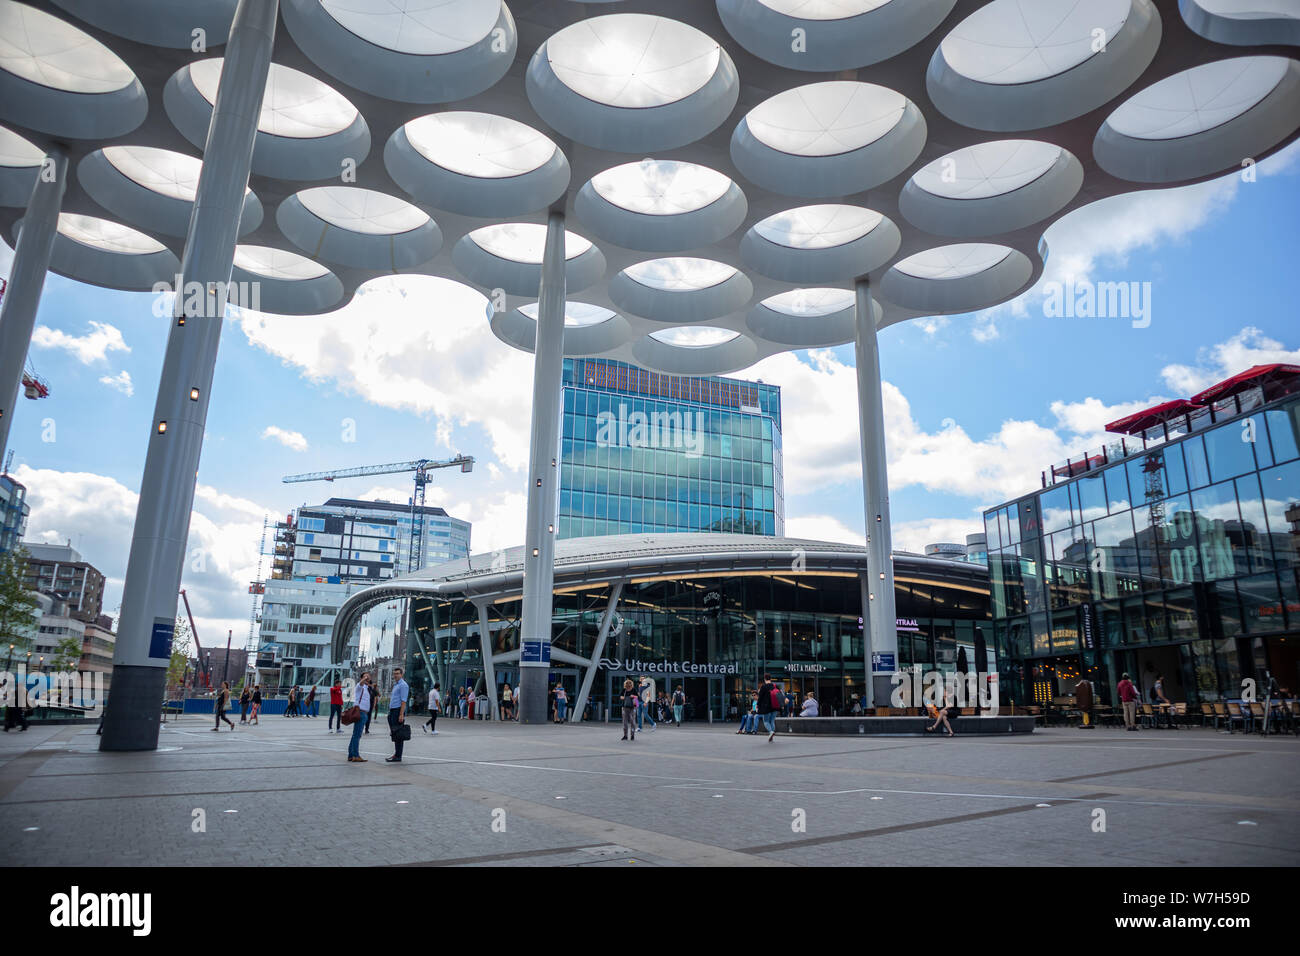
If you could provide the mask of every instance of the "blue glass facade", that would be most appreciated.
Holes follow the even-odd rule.
[[[1056,484],[985,513],[994,625],[1004,669],[1001,686],[1019,702],[1069,693],[1080,674],[1087,674],[1109,704],[1120,673],[1128,671],[1145,692],[1161,673],[1171,700],[1199,703],[1241,697],[1252,680],[1259,687],[1269,673],[1286,689],[1300,688],[1300,398],[1292,395],[1251,408],[1217,408],[1190,422],[1184,433],[1154,446],[1105,455],[1091,461],[1081,475],[1067,469]]]
[[[629,533],[704,531],[782,535],[784,530],[780,388],[775,386],[718,377],[693,378],[650,372],[621,362],[566,358],[563,376],[563,416],[558,536],[562,538]]]

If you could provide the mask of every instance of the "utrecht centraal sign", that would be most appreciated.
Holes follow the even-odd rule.
[[[597,666],[602,669],[643,673],[675,674],[679,673],[707,675],[712,674],[721,675],[735,674],[739,673],[737,663],[721,664],[703,664],[687,662],[645,662],[635,659],[622,659],[600,658]]]

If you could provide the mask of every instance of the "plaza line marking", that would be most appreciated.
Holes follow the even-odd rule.
[[[860,788],[830,791],[720,787],[730,792],[808,796],[837,796],[869,793],[873,794],[916,795],[947,797],[959,797],[965,799],[991,799],[1052,801],[1056,803],[1069,802],[1098,802],[1134,806],[1144,806],[1198,809],[1261,809],[1257,807],[1244,807],[1229,803],[1179,803],[1117,799],[1097,796],[1070,797],[1017,794],[1001,794],[904,790],[877,788]],[[702,789],[693,784],[667,786],[661,789]],[[1274,812],[1300,813],[1300,809],[1274,809]],[[1046,807],[1053,804],[1039,804]]]
[[[732,781],[672,776],[643,774],[609,771],[595,771],[572,768],[543,767],[521,764],[453,758],[440,758],[417,755],[404,755],[402,763],[408,760],[421,760],[431,762],[532,770],[539,771],[613,776],[646,779],[686,781],[691,783],[706,784],[724,784]],[[365,750],[361,753],[369,753],[373,756],[381,756],[386,752]]]

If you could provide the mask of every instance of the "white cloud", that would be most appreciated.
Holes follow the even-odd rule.
[[[305,451],[308,447],[308,443],[305,437],[300,432],[282,429],[277,426],[267,426],[260,437],[264,439],[270,438],[295,451]]]
[[[970,518],[938,518],[896,523],[891,528],[893,550],[923,554],[925,545],[933,543],[952,543],[965,544],[967,535],[984,532],[982,513],[977,513]]]
[[[91,331],[80,337],[42,325],[35,328],[32,338],[32,345],[39,348],[56,348],[66,350],[84,364],[105,360],[108,353],[116,351],[130,352],[119,329],[110,324],[91,320],[89,324]]]
[[[851,529],[835,516],[821,514],[788,517],[786,523],[786,536],[794,538],[801,538],[818,541],[838,542],[865,546],[865,537],[862,530]]]
[[[1277,363],[1300,364],[1300,349],[1288,349],[1279,341],[1269,338],[1258,327],[1248,326],[1227,340],[1200,350],[1195,365],[1170,364],[1161,369],[1161,375],[1167,386],[1180,397],[1189,397],[1215,383],[1256,365]]]
[[[248,583],[256,578],[263,517],[269,510],[251,501],[226,495],[209,486],[197,485],[182,578],[205,649],[224,642],[227,629],[233,630],[235,647],[243,646],[247,636],[251,597],[247,593]],[[110,477],[88,472],[65,472],[20,465],[14,476],[27,487],[31,511],[26,539],[60,544],[67,540],[107,577],[103,612],[112,615],[120,603],[137,503],[137,494]]]
[[[108,386],[120,392],[128,397],[134,396],[134,388],[130,373],[123,369],[117,376],[104,376],[99,379],[100,383]]]
[[[437,440],[449,450],[454,427],[479,424],[488,432],[496,458],[508,469],[525,469],[528,458],[533,357],[504,344],[490,332],[484,311],[487,300],[469,287],[445,279],[405,276],[370,281],[357,299],[337,312],[307,319],[246,313],[238,320],[251,345],[277,356],[314,383],[332,379],[343,389],[375,405],[432,416]]]

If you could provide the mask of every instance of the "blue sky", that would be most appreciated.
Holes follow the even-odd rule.
[[[1047,318],[1039,290],[984,314],[912,321],[880,333],[896,546],[912,548],[979,530],[978,511],[1036,487],[1038,472],[1071,452],[1100,443],[1102,424],[1152,400],[1183,396],[1258,361],[1300,360],[1293,280],[1300,215],[1300,147],[1261,163],[1254,183],[1232,176],[1197,186],[1122,197],[1086,208],[1050,227],[1047,281],[1062,278],[1151,283],[1151,323],[1134,329],[1129,320]],[[335,494],[407,500],[409,480],[401,475],[329,485],[282,485],[284,474],[464,452],[481,462],[472,476],[443,472],[429,499],[473,523],[476,552],[521,542],[532,359],[498,342],[486,326],[481,295],[437,280],[406,278],[374,282],[347,309],[316,319],[250,316],[228,322],[221,346],[185,575],[202,633],[234,628],[236,645],[248,627],[247,583],[255,573],[262,518]],[[11,434],[15,471],[28,485],[33,507],[29,539],[70,540],[109,575],[108,610],[118,601],[167,323],[152,316],[150,296],[102,290],[52,276],[45,290],[29,360],[52,387],[49,399],[20,404]],[[771,358],[740,374],[783,386],[788,534],[860,541],[862,512],[851,347]],[[9,253],[0,248],[0,273],[7,272]]]

